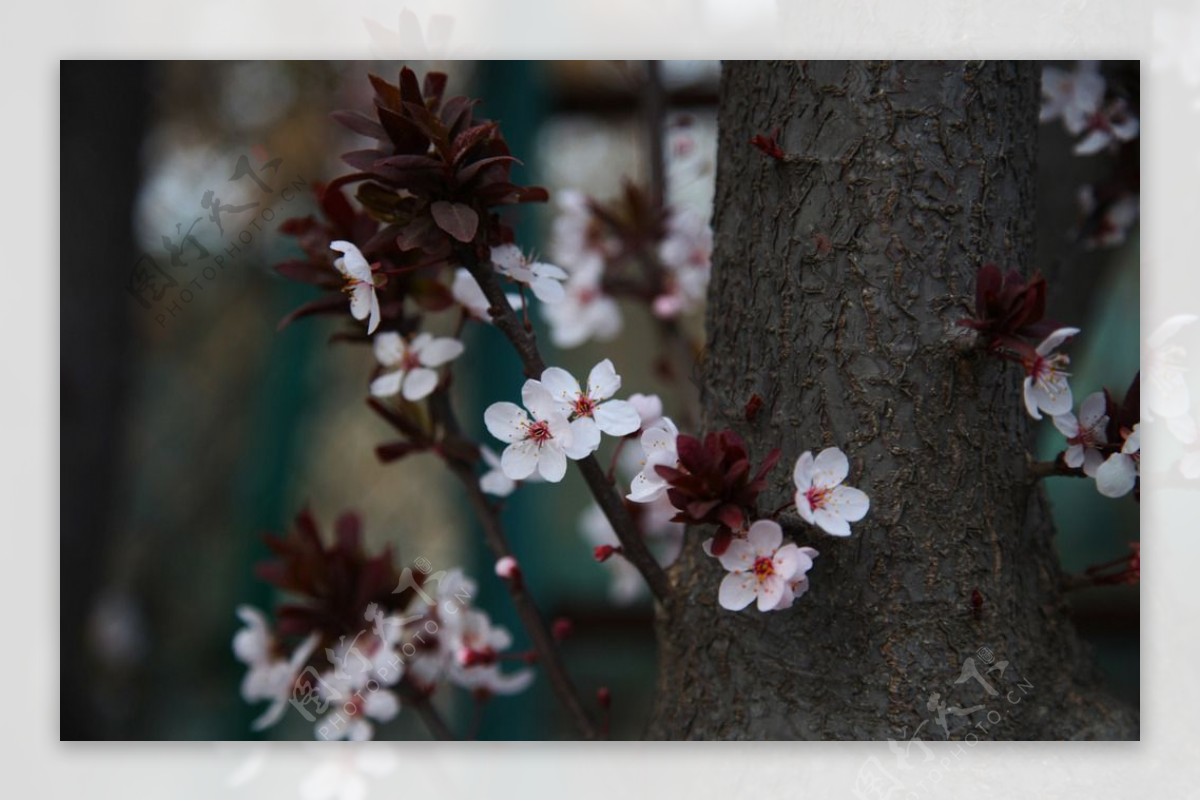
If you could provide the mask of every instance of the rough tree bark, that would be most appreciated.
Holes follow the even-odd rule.
[[[720,97],[714,264],[707,320],[708,349],[702,372],[706,431],[730,426],[744,435],[756,460],[778,445],[786,455],[759,507],[771,511],[792,494],[790,467],[799,453],[837,444],[852,460],[850,483],[869,492],[873,508],[851,538],[832,538],[800,525],[784,528],[798,543],[819,549],[810,592],[787,613],[725,612],[716,603],[722,568],[698,547],[708,532],[694,528],[671,576],[678,594],[659,614],[660,669],[657,704],[649,735],[656,738],[908,739],[944,737],[935,707],[980,708],[968,715],[946,714],[948,736],[994,739],[1137,738],[1137,716],[1101,695],[1090,656],[1068,622],[1045,497],[1026,469],[1032,429],[1020,401],[1020,376],[996,361],[948,345],[952,321],[969,314],[975,269],[986,260],[1032,269],[1038,77],[1037,65],[1004,63],[756,63],[725,64]],[[773,160],[749,145],[749,137],[778,127],[787,159]],[[978,680],[955,684],[970,657],[998,695],[989,695]],[[744,403],[756,392],[766,403],[752,424],[743,419]],[[986,648],[1008,667],[987,674]]]

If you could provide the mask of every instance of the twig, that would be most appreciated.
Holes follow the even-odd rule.
[[[528,633],[554,691],[584,738],[595,739],[597,735],[595,725],[583,706],[575,686],[566,670],[545,621],[522,581],[505,580],[505,584],[524,627]],[[469,502],[482,525],[486,542],[496,560],[513,555],[499,518],[498,508],[492,505],[482,491],[470,464],[447,455],[445,460],[449,468],[464,486]],[[430,399],[431,410],[447,437],[461,437],[461,429],[445,392],[436,392]]]
[[[1082,469],[1069,467],[1058,458],[1048,461],[1029,461],[1029,472],[1034,479],[1040,479],[1052,476],[1066,476],[1082,478],[1087,477]]]
[[[626,558],[638,569],[656,598],[661,602],[666,602],[670,595],[670,587],[666,574],[647,547],[641,534],[612,483],[606,477],[603,469],[593,454],[575,462],[595,500],[609,521],[623,547]],[[539,352],[534,332],[525,329],[507,302],[490,261],[480,260],[472,249],[463,249],[459,254],[462,262],[480,286],[491,305],[489,312],[495,325],[509,340],[519,356],[527,377],[538,379],[547,367]]]

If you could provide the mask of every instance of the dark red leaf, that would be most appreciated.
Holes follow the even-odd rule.
[[[507,165],[513,163],[522,163],[511,155],[501,155],[478,160],[463,167],[456,173],[456,179],[460,185],[468,184],[480,174],[483,170],[500,165]]]
[[[445,201],[436,201],[429,207],[434,220],[441,229],[452,236],[460,242],[467,243],[473,240],[478,229],[479,217],[476,211],[467,205],[460,203],[452,203]]]
[[[378,122],[367,117],[359,112],[351,111],[336,111],[331,115],[335,120],[344,126],[361,135],[380,140],[384,140],[388,138],[383,126]]]

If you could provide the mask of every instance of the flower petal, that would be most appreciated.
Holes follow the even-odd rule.
[[[424,398],[433,392],[438,383],[438,375],[436,371],[422,366],[409,371],[403,382],[402,394],[407,400],[416,401]]]
[[[463,343],[452,337],[433,338],[422,347],[418,349],[414,346],[418,353],[421,363],[428,367],[438,367],[460,356],[464,351]]]
[[[797,490],[794,497],[795,505],[800,516],[808,523],[814,523],[813,511],[810,503],[808,499],[806,490]]]
[[[1068,412],[1062,414],[1056,415],[1052,418],[1055,428],[1064,436],[1069,438],[1077,436],[1079,432],[1080,426],[1079,422],[1072,413]]]
[[[370,394],[376,397],[390,397],[399,393],[401,389],[401,385],[405,375],[404,370],[394,370],[385,373],[373,380],[370,386]]]
[[[563,412],[569,412],[581,393],[581,388],[577,380],[567,371],[558,367],[549,367],[544,370],[539,380]]]
[[[1097,491],[1108,497],[1122,497],[1131,491],[1136,481],[1137,471],[1132,458],[1124,454],[1117,453],[1110,456],[1097,470],[1095,476]]]
[[[849,470],[849,463],[847,457],[838,447],[823,449],[816,457],[813,467],[813,483],[821,487],[832,487],[838,485],[847,477]]]
[[[539,447],[528,439],[509,445],[501,455],[501,468],[505,476],[518,481],[526,478],[539,467]]]
[[[641,418],[636,408],[629,402],[622,400],[609,400],[598,405],[594,413],[596,423],[603,432],[611,436],[620,437],[635,433],[641,426]]]
[[[1080,426],[1086,428],[1093,428],[1106,414],[1106,400],[1103,392],[1095,392],[1086,397],[1080,406],[1079,421]]]
[[[800,552],[797,546],[793,543],[789,543],[779,548],[775,553],[773,559],[773,566],[776,573],[784,579],[789,580],[793,578],[799,570],[803,561],[811,565],[811,560]]]
[[[795,466],[793,476],[794,482],[798,490],[805,491],[811,488],[812,484],[814,468],[814,458],[811,451],[805,451],[798,459]]]
[[[496,438],[508,443],[514,443],[526,438],[526,430],[530,421],[525,411],[515,404],[508,402],[499,402],[491,405],[485,410],[484,421],[489,432]]]
[[[757,557],[756,548],[747,539],[734,539],[718,558],[723,568],[732,572],[745,572],[751,569]]]
[[[1034,393],[1034,386],[1032,377],[1027,376],[1024,380],[1023,393],[1023,397],[1026,408],[1031,417],[1037,420],[1041,420],[1042,416],[1038,409],[1037,399]]]
[[[718,599],[720,605],[724,608],[731,611],[738,611],[743,609],[756,599],[755,587],[757,583],[753,575],[745,573],[728,573],[722,581],[719,588]]]
[[[758,520],[749,527],[746,538],[757,555],[769,555],[779,548],[783,538],[782,530],[779,524],[771,520]]]
[[[372,286],[360,283],[354,285],[350,293],[350,305],[352,317],[357,320],[363,320],[368,318],[372,309],[372,305],[371,301],[374,296],[374,291]]]
[[[514,481],[505,476],[500,469],[494,469],[481,476],[479,485],[481,490],[485,493],[498,497],[506,497],[514,491],[516,486]]]
[[[537,460],[537,469],[542,478],[551,483],[556,483],[562,480],[566,471],[566,456],[561,448],[549,443],[541,447]]]
[[[381,689],[367,694],[363,700],[363,713],[372,718],[381,722],[387,722],[396,717],[400,710],[400,704],[395,694],[388,690]]]
[[[399,365],[403,360],[406,351],[406,347],[403,338],[396,332],[388,331],[377,335],[371,340],[375,357],[380,364],[388,367]]]
[[[828,501],[828,505],[833,512],[849,522],[855,522],[861,520],[869,510],[869,498],[867,494],[859,489],[847,486],[838,486],[831,491]]]
[[[494,266],[502,272],[508,272],[525,267],[524,256],[516,245],[510,243],[497,246],[491,249],[490,258]]]
[[[1072,327],[1062,327],[1052,332],[1037,346],[1036,351],[1039,355],[1044,356],[1055,350],[1068,339],[1080,333],[1080,329]]]
[[[343,257],[336,260],[335,265],[342,274],[353,279],[370,283],[371,279],[371,272],[369,264],[359,249],[353,243],[343,240],[337,240],[330,243],[330,248],[343,254]]]
[[[601,433],[595,421],[589,418],[579,418],[569,424],[571,433],[570,444],[564,447],[565,455],[574,460],[583,459],[598,449],[601,441]]]
[[[540,300],[545,303],[551,304],[561,302],[565,297],[565,290],[561,281],[550,278],[536,278],[529,285],[535,296]]]
[[[378,327],[381,319],[381,310],[377,294],[373,286],[369,287],[369,317],[367,329],[368,336],[373,334]]]
[[[785,588],[784,579],[777,575],[770,575],[760,583],[757,590],[757,606],[760,611],[769,611],[779,604],[784,594]]]
[[[814,514],[814,522],[827,533],[836,536],[849,536],[851,532],[848,522],[843,518],[826,506],[817,510]]]
[[[561,416],[558,404],[547,388],[539,381],[529,378],[522,387],[522,401],[524,405],[532,414],[536,420],[545,420],[553,416]]]
[[[588,394],[594,401],[601,401],[612,397],[621,388],[621,378],[615,371],[613,363],[608,359],[604,359],[593,367],[589,373],[588,380]]]

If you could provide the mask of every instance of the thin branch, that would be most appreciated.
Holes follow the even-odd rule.
[[[640,572],[655,597],[662,603],[670,597],[670,585],[665,572],[649,550],[639,530],[615,488],[594,456],[590,455],[575,462],[591,493],[611,525],[624,550],[624,555]],[[463,263],[480,286],[491,305],[489,312],[495,325],[509,340],[519,356],[527,377],[538,380],[547,367],[539,351],[534,333],[526,329],[508,303],[490,262],[478,259],[473,250],[463,249],[459,254]]]
[[[521,580],[504,580],[511,598],[555,693],[584,738],[595,739],[597,735],[595,725],[586,711],[556,647],[552,635],[534,601]],[[491,504],[480,488],[478,479],[469,464],[446,455],[445,461],[451,471],[462,483],[471,506],[482,524],[486,543],[496,560],[506,557],[514,558],[501,524],[498,507]],[[447,436],[461,438],[461,430],[446,392],[436,392],[430,399],[431,411]]]

